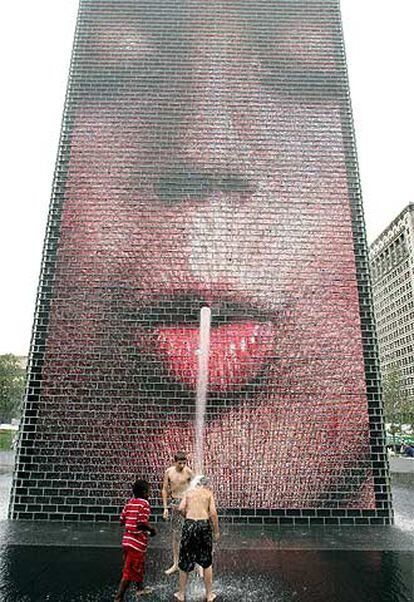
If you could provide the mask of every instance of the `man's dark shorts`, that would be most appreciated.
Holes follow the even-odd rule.
[[[186,573],[191,572],[195,567],[195,563],[205,569],[211,566],[212,562],[212,550],[213,546],[212,531],[211,525],[209,520],[198,520],[186,519],[183,525],[179,556],[179,568]]]
[[[184,522],[184,518],[182,514],[178,509],[181,501],[181,499],[177,499],[173,498],[170,503],[170,519],[171,527],[172,531],[176,538],[177,541],[180,536]]]

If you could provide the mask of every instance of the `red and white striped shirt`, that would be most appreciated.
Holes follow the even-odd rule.
[[[148,532],[137,529],[137,523],[144,523],[148,524],[151,510],[150,506],[147,500],[140,498],[131,498],[125,506],[121,514],[120,519],[121,523],[125,525],[125,530],[122,541],[122,546],[132,548],[141,552],[145,552],[148,545]]]

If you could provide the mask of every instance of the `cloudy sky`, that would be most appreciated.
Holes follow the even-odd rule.
[[[2,60],[3,91],[1,97],[2,206],[0,224],[1,281],[0,310],[0,353],[28,354],[37,283],[61,119],[78,0],[15,0],[0,3],[0,48]],[[412,81],[414,47],[412,31],[414,12],[414,0],[341,0],[353,108],[368,237],[370,243],[409,202],[414,202],[414,179],[412,175],[412,145],[414,138],[413,114],[414,100]]]

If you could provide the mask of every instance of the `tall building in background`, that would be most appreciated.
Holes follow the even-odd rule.
[[[381,371],[384,378],[396,370],[406,395],[414,401],[414,204],[409,204],[370,246],[370,262],[372,279],[374,306],[376,320]]]
[[[195,413],[200,308],[210,306],[212,318],[204,440],[204,466],[213,483],[219,507],[231,521],[335,524],[388,523],[391,517],[368,263],[338,0],[81,0],[56,169],[29,365],[29,382],[10,513],[17,519],[76,520],[115,520],[137,474],[153,483],[155,512],[161,513],[160,489],[164,471],[176,451],[185,450],[194,461]]]

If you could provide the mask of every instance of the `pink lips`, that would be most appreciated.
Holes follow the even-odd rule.
[[[210,389],[223,391],[239,387],[256,376],[272,355],[274,344],[274,325],[269,322],[236,322],[218,326],[211,328],[208,385]],[[191,387],[195,387],[197,382],[199,333],[198,328],[179,326],[159,327],[154,331],[157,336],[160,353],[170,373],[178,380]]]

